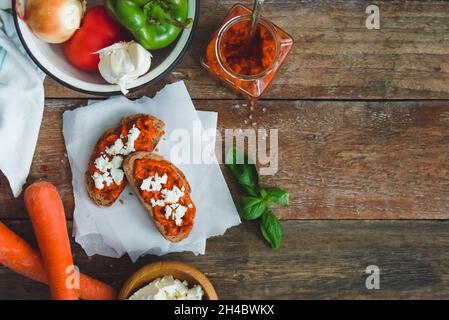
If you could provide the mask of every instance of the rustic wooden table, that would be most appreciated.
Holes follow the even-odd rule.
[[[275,176],[263,178],[263,183],[280,186],[291,191],[291,207],[276,209],[284,230],[284,243],[279,253],[269,249],[259,234],[257,225],[247,222],[208,242],[206,255],[196,257],[191,254],[171,254],[163,258],[189,262],[208,274],[221,298],[449,298],[449,181],[449,1],[375,1],[381,12],[381,30],[367,30],[365,25],[367,1],[318,1],[268,0],[263,13],[289,32],[295,38],[295,47],[278,77],[253,114],[258,127],[279,128],[279,171]],[[199,27],[191,47],[179,66],[157,86],[137,94],[153,94],[167,82],[184,80],[198,110],[219,111],[219,128],[245,128],[248,109],[232,107],[245,101],[221,87],[200,68],[199,59],[207,41],[227,10],[235,1],[202,0]],[[45,85],[47,98],[43,122],[28,182],[43,179],[53,182],[62,194],[70,229],[74,203],[71,185],[71,173],[61,133],[61,117],[63,112],[85,104],[89,97],[67,89],[47,77]],[[161,258],[146,256],[133,265],[128,258],[112,259],[96,256],[89,259],[77,244],[72,242],[75,261],[84,272],[113,284],[118,288],[131,273],[144,264]],[[36,245],[22,198],[14,199],[3,175],[0,179],[0,219],[19,234]],[[50,297],[47,288],[0,266],[0,299],[33,299]],[[380,290],[367,290],[365,286],[365,268],[372,264],[380,266]],[[227,180],[234,195],[238,189],[224,169]]]

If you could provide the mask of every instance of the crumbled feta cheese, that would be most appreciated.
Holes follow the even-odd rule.
[[[95,187],[100,190],[102,190],[105,182],[107,186],[110,186],[113,181],[118,185],[121,183],[124,177],[124,173],[121,167],[123,160],[122,156],[114,156],[111,161],[103,155],[102,155],[95,160],[95,166],[102,174],[96,172],[92,177],[95,182]]]
[[[193,207],[192,203],[189,203],[188,206],[188,208],[193,208]]]
[[[173,217],[177,226],[181,226],[182,222],[182,219],[187,211],[187,209],[185,206],[179,205],[176,209],[174,213],[173,212]]]
[[[111,172],[110,170],[111,176],[112,178],[117,185],[119,185],[122,181],[124,177],[124,172],[121,168],[123,162],[123,158],[120,156],[114,156],[111,162]]]
[[[124,158],[120,155],[127,155],[136,150],[135,149],[134,145],[140,134],[140,130],[134,125],[128,132],[126,146],[123,142],[123,134],[116,140],[112,146],[105,148],[106,154],[113,157],[110,162],[106,155],[102,155],[95,160],[95,167],[103,174],[95,173],[92,177],[95,182],[95,187],[100,190],[104,187],[104,182],[108,187],[114,181],[118,186],[123,181],[124,173],[121,167]]]
[[[172,203],[174,204],[167,205],[165,208],[165,217],[167,220],[171,218],[173,220],[175,220],[175,224],[179,227],[182,223],[182,219],[184,216],[187,210],[187,208],[177,203]]]
[[[204,292],[201,286],[197,285],[189,289],[187,281],[181,281],[173,278],[173,276],[169,275],[162,278],[155,279],[149,284],[135,292],[134,294],[129,297],[129,300],[200,300],[203,298]]]
[[[111,176],[105,173],[104,175],[103,173],[103,177],[104,181],[105,182],[107,187],[109,187],[113,182],[113,180]]]
[[[100,190],[102,190],[104,187],[104,183],[106,183],[106,186],[110,186],[112,182],[112,178],[110,177],[108,173],[100,174],[97,172],[95,172],[92,177],[95,183],[95,187]]]
[[[177,186],[174,186],[172,190],[163,189],[162,188],[161,193],[164,198],[164,201],[167,203],[177,203],[182,196],[184,196],[184,192],[180,190]]]
[[[165,208],[165,217],[167,220],[171,218],[172,214],[172,209],[170,205],[167,205]]]
[[[160,191],[162,188],[162,184],[166,184],[167,182],[168,177],[165,173],[161,178],[156,172],[155,176],[151,176],[143,180],[141,185],[140,188],[141,190],[150,191]]]
[[[121,138],[118,138],[111,147],[106,147],[106,153],[108,153],[110,155],[116,155],[121,154],[121,150],[122,150],[124,146],[123,142]]]
[[[184,196],[185,187],[183,185],[180,190],[176,185],[172,190],[165,189],[167,188],[162,189],[162,184],[166,184],[168,177],[165,173],[161,178],[157,173],[153,176],[150,176],[142,181],[139,189],[150,192],[160,191],[162,198],[157,200],[151,198],[150,203],[152,207],[158,206],[165,207],[165,218],[174,220],[176,225],[179,226],[182,224],[182,219],[187,211],[187,207],[184,206],[178,203],[179,199]],[[190,203],[188,206],[190,209],[194,206]]]
[[[165,206],[165,202],[162,200],[161,199],[157,200],[152,199],[150,200],[152,207],[159,206],[163,206],[161,207]]]
[[[95,172],[92,176],[92,180],[93,179],[95,184],[95,188],[102,190],[104,186],[103,184],[103,180],[102,175],[98,174],[100,173]]]
[[[124,177],[124,171],[119,168],[112,168],[111,171],[111,176],[114,182],[118,185],[121,183]]]
[[[123,161],[123,157],[119,156],[114,156],[111,162],[112,168],[120,168],[122,165]]]
[[[140,134],[140,130],[134,125],[133,126],[129,131],[128,135],[127,136],[127,142],[125,148],[124,155],[127,155],[135,151],[134,144],[135,142],[138,138]]]
[[[198,285],[197,285],[192,288],[188,290],[186,300],[201,300],[204,293],[202,287]]]
[[[144,179],[141,184],[140,189],[146,191],[150,191],[151,189],[151,187],[152,177],[147,177],[149,178]]]
[[[123,142],[123,135],[120,136],[114,143],[111,147],[107,147],[105,151],[110,155],[112,156],[117,155],[129,155],[130,153],[135,151],[135,147],[134,146],[135,142],[138,138],[140,135],[140,131],[134,124],[133,127],[128,131],[126,146]]]
[[[108,169],[111,169],[111,164],[107,158],[102,155],[96,159],[94,163],[95,163],[95,167],[103,173],[107,172]]]

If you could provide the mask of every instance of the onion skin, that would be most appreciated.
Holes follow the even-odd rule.
[[[27,0],[24,20],[36,36],[42,40],[49,43],[62,43],[68,40],[79,27],[81,20],[86,8],[85,1],[75,0]],[[68,28],[63,23],[68,21],[62,18],[62,10],[66,5],[71,5],[75,8],[79,8],[79,23],[77,23],[70,28]]]

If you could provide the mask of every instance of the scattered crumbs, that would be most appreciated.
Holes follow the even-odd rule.
[[[240,107],[237,103],[235,106],[234,104],[234,108],[238,109]]]
[[[242,128],[239,128],[238,131],[239,133],[243,133],[243,132]]]
[[[263,107],[262,112],[265,113],[266,111],[266,107]]]
[[[253,111],[254,110],[254,106],[252,104],[250,107],[250,111]]]
[[[256,126],[257,124],[258,123],[254,122],[253,121],[252,126]]]
[[[242,107],[247,107],[247,106],[246,102],[245,104],[242,104]]]
[[[251,114],[250,114],[248,118],[251,120],[253,118]]]
[[[119,199],[119,202],[122,204],[124,204],[124,201],[121,199]]]
[[[113,268],[113,264],[109,264],[109,267],[112,268]]]
[[[244,122],[246,124],[249,122],[245,119]]]
[[[62,158],[60,161],[63,165],[65,162]]]

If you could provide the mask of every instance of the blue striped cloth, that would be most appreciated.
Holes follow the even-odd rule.
[[[6,50],[1,47],[0,48],[0,73],[1,75],[2,68],[6,59],[7,54]]]
[[[43,83],[44,75],[31,60],[27,55],[18,38],[10,8],[11,1],[0,0],[0,151],[0,169],[8,180],[14,196],[18,197],[27,178],[35,149],[42,117],[44,105],[44,90]]]

